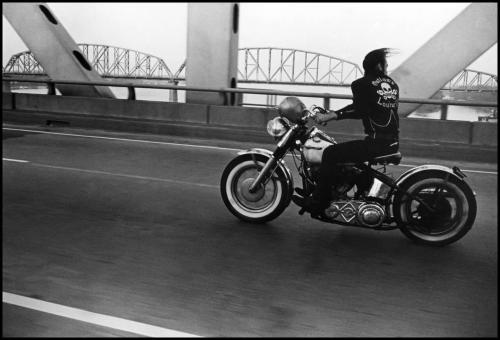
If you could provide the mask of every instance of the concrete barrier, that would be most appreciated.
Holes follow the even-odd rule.
[[[209,125],[232,126],[243,126],[259,128],[266,128],[267,122],[276,115],[276,111],[271,109],[263,108],[254,108],[230,106],[215,106],[211,105],[209,108]]]
[[[472,122],[471,134],[470,141],[472,145],[493,146],[497,146],[498,140],[498,123],[478,122]]]
[[[140,119],[160,120],[206,124],[208,123],[207,117],[208,107],[204,105],[193,104],[171,103],[148,101],[135,101],[100,98],[72,97],[66,96],[53,96],[34,94],[16,94],[16,110],[47,112],[76,114],[89,115],[101,115],[105,117],[114,117]]]
[[[13,109],[13,94],[11,93],[2,92],[2,109],[6,109],[9,110]]]
[[[265,129],[268,121],[276,115],[275,109],[205,105],[117,99],[73,97],[15,93],[3,93],[3,121],[26,122],[45,124],[52,120],[67,122],[70,126],[160,133],[169,133],[177,135],[245,141],[270,142]],[[444,121],[430,119],[400,118],[401,149],[415,156],[453,158],[468,160],[479,159],[483,161],[497,161],[497,123],[482,122]],[[363,125],[360,120],[343,120],[330,122],[327,127],[320,127],[340,142],[364,137]]]
[[[450,121],[429,119],[413,118],[400,118],[400,137],[405,139],[414,140],[418,140],[438,142],[447,142],[469,144],[470,136],[471,122],[461,121]]]

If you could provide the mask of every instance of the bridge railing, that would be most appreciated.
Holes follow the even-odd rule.
[[[267,96],[267,105],[260,104],[244,103],[241,105],[273,107],[277,105],[276,100],[277,96],[290,96],[316,98],[321,98],[323,101],[323,108],[330,109],[330,99],[337,99],[352,100],[353,95],[347,95],[327,93],[307,92],[288,91],[264,89],[238,88],[219,88],[199,87],[172,85],[157,85],[118,81],[98,81],[88,82],[46,79],[42,80],[34,78],[30,79],[25,77],[5,77],[2,79],[4,91],[6,88],[10,89],[10,82],[24,82],[31,83],[46,84],[48,88],[48,95],[56,95],[56,84],[75,85],[108,86],[111,87],[123,87],[128,89],[128,100],[136,100],[136,88],[162,89],[165,90],[175,91],[174,95],[169,96],[177,101],[177,91],[188,91],[217,92],[224,96],[226,105],[232,102],[231,98],[238,94],[254,94]],[[440,120],[447,120],[448,106],[486,107],[492,108],[497,112],[498,102],[449,100],[414,98],[400,98],[399,103],[415,103],[425,105],[439,105],[441,108]]]

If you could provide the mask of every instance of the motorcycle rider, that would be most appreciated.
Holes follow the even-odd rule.
[[[295,203],[316,216],[324,215],[324,210],[328,207],[331,197],[331,186],[335,183],[339,183],[341,167],[338,163],[354,162],[359,163],[367,161],[375,157],[395,153],[399,150],[399,122],[398,111],[399,87],[387,74],[387,59],[390,49],[380,48],[367,53],[363,61],[364,76],[354,81],[351,85],[353,96],[353,103],[337,111],[332,110],[322,114],[318,114],[315,119],[316,123],[323,124],[331,120],[352,119],[361,119],[367,136],[362,140],[354,140],[329,146],[323,152],[318,184],[311,196],[305,197],[294,195],[292,198]]]

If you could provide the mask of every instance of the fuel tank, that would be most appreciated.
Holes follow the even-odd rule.
[[[335,144],[335,141],[331,138],[327,136],[326,137],[316,134],[307,139],[303,146],[303,151],[306,161],[312,164],[321,164],[322,155],[324,151],[327,147]],[[328,137],[331,140],[327,140]]]

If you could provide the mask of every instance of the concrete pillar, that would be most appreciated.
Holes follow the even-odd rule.
[[[467,67],[497,42],[497,3],[472,3],[397,68],[390,75],[399,85],[401,98],[430,98],[461,71]],[[401,116],[406,116],[416,110],[420,104],[401,103],[398,112]]]
[[[266,105],[270,107],[273,107],[277,105],[277,95],[266,95]]]
[[[188,3],[188,27],[186,73],[186,86],[224,88],[237,87],[238,47],[239,5],[235,3]],[[187,91],[186,96],[186,103],[192,103],[222,105],[237,105],[239,100],[237,95],[225,95],[218,93],[207,92]]]
[[[176,89],[173,89],[169,90],[169,101],[172,102],[177,103],[178,101],[178,90]],[[179,82],[177,81],[173,81],[173,85],[177,86]]]
[[[51,79],[73,81],[103,81],[99,74],[95,71],[85,58],[75,42],[63,26],[59,19],[53,14],[46,3],[35,3],[11,2],[2,4],[3,14],[38,61]],[[56,85],[62,95],[75,96],[84,96],[116,98],[108,87],[98,86],[66,85]]]

